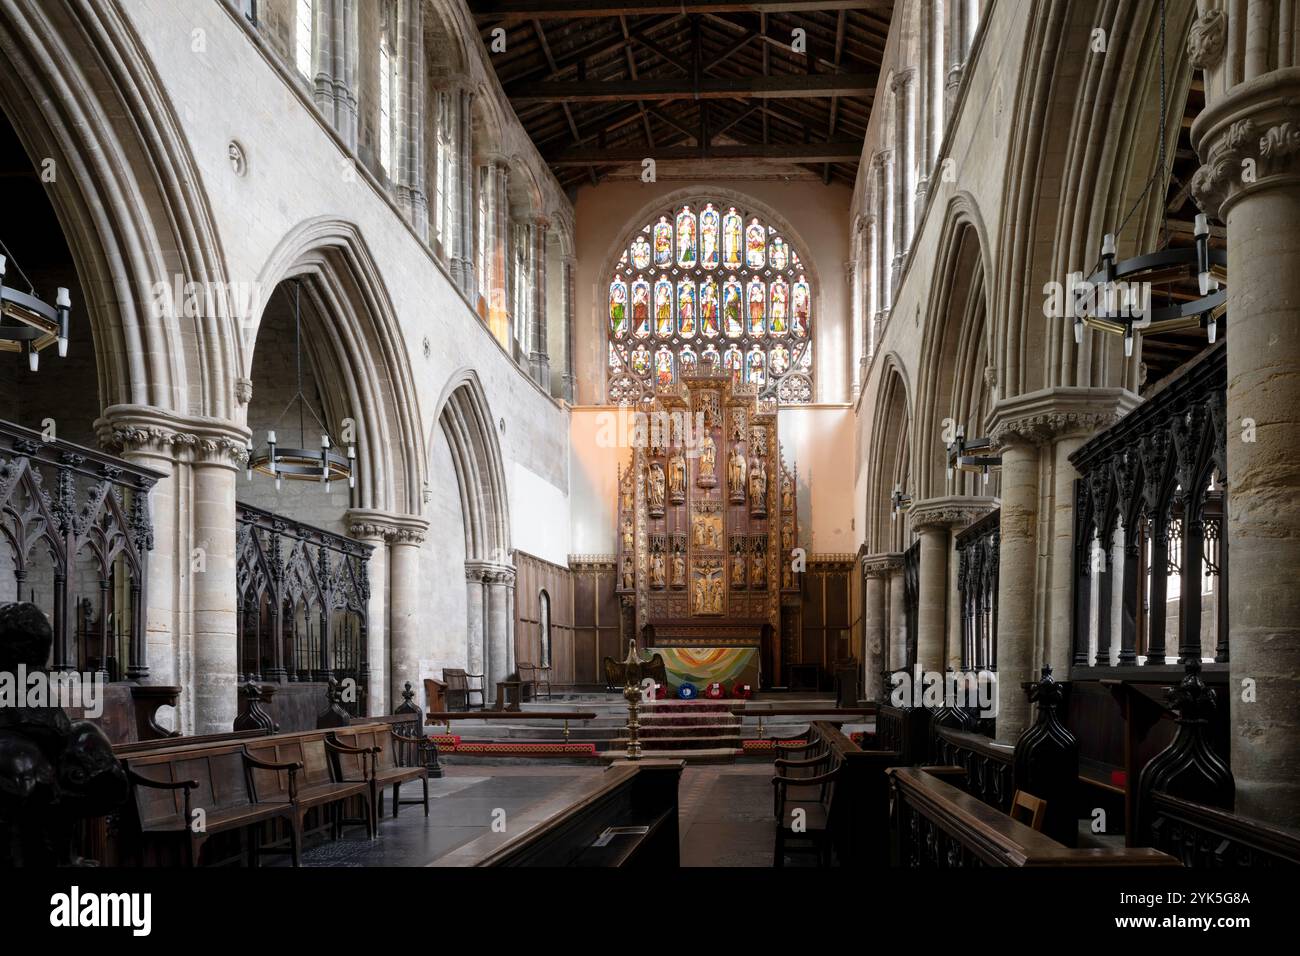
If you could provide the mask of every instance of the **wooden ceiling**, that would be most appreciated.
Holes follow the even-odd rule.
[[[657,179],[809,179],[853,185],[881,65],[894,0],[700,0],[634,0],[600,4],[583,0],[468,0],[492,64],[524,128],[563,185],[569,191],[609,178],[640,178],[644,158],[655,159]]]

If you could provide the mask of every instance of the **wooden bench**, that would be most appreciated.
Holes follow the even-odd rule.
[[[370,788],[370,804],[373,819],[372,828],[377,826],[378,818],[383,815],[384,790],[389,786],[393,786],[393,816],[397,817],[401,805],[422,804],[425,817],[429,814],[428,791],[428,771],[425,766],[404,763],[402,754],[419,752],[420,738],[409,737],[390,724],[343,728],[334,731],[330,738],[340,747],[333,750],[336,778],[341,782],[368,781]],[[422,798],[402,800],[400,794],[401,783],[420,779],[423,789]]]
[[[370,780],[338,780],[334,768],[334,755],[352,752],[356,755],[363,752],[356,748],[349,748],[330,739],[336,731],[320,730],[273,736],[245,743],[252,799],[256,802],[292,808],[291,824],[296,838],[301,843],[304,818],[309,811],[320,807],[329,817],[332,837],[337,838],[346,824],[364,824],[371,839],[376,835],[376,817],[371,799]],[[341,813],[343,801],[354,796],[361,798],[366,806],[366,817],[345,819]]]
[[[256,865],[260,848],[256,828],[265,821],[281,818],[292,824],[294,813],[292,806],[259,802],[252,790],[248,772],[248,757],[242,742],[165,749],[128,756],[122,760],[132,787],[134,823],[144,844],[158,840],[179,843],[185,865],[196,867],[204,841],[217,834],[237,829],[251,865]],[[295,867],[300,862],[301,831],[293,828],[291,850]]]

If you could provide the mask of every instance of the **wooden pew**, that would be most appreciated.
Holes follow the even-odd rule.
[[[1018,822],[946,781],[934,769],[964,773],[960,768],[895,767],[887,770],[894,805],[890,826],[892,849],[891,858],[895,866],[953,868],[982,865],[999,867],[1066,866],[1178,867],[1179,861],[1165,853],[1150,848],[1072,849]]]
[[[401,804],[422,803],[425,817],[429,814],[428,791],[428,769],[423,765],[403,763],[402,754],[419,745],[419,739],[405,736],[393,725],[371,725],[336,729],[329,739],[347,749],[333,750],[336,779],[343,782],[368,781],[370,789],[370,805],[372,813],[372,828],[377,827],[378,819],[383,813],[384,790],[389,786],[393,786],[393,816],[397,817]],[[420,780],[423,788],[423,798],[403,800],[399,796],[402,782]]]
[[[133,789],[130,817],[143,844],[162,841],[178,844],[185,865],[196,866],[203,844],[212,836],[237,829],[251,864],[256,865],[259,850],[257,828],[266,821],[282,818],[291,823],[295,812],[291,806],[259,802],[252,791],[247,771],[247,755],[241,742],[166,749],[150,753],[133,754],[122,760]],[[294,865],[300,862],[301,830],[293,828],[291,843]]]
[[[337,731],[319,730],[271,736],[244,744],[249,774],[251,795],[255,802],[292,807],[291,822],[297,838],[301,842],[304,819],[309,811],[319,808],[330,817],[332,837],[337,838],[345,824],[364,824],[371,839],[376,836],[376,820],[369,779],[346,781],[337,779],[334,764],[335,755],[349,754],[355,757],[366,752],[334,742],[330,736]],[[353,796],[362,797],[367,813],[364,819],[342,817],[342,802]]]

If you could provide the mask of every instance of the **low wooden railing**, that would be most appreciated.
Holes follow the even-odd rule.
[[[1201,805],[1163,793],[1152,794],[1153,818],[1151,829],[1153,846],[1181,860],[1185,866],[1207,868],[1296,866],[1300,865],[1300,834],[1265,823],[1244,818],[1222,809]]]
[[[980,734],[940,727],[935,730],[934,759],[938,764],[960,766],[966,773],[963,790],[1004,813],[1009,811],[1014,791],[1013,780],[1014,746],[996,742]]]
[[[1071,849],[1017,821],[943,779],[936,773],[964,773],[960,768],[895,767],[885,771],[890,783],[893,809],[891,819],[892,863],[897,866],[923,868],[1077,866],[1178,867],[1178,859],[1152,848]]]

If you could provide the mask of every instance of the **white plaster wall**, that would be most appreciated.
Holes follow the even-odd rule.
[[[783,454],[787,463],[793,462],[797,467],[797,489],[799,521],[799,545],[812,554],[856,552],[860,535],[855,528],[853,472],[845,456],[851,446],[855,422],[851,407],[847,405],[788,408],[780,410],[778,426]]]
[[[430,676],[440,677],[441,667],[464,667],[467,662],[467,645],[465,623],[467,616],[467,584],[463,568],[465,557],[464,525],[450,448],[442,432],[439,428],[433,438],[429,463],[431,487],[436,490],[426,510],[426,516],[430,523],[425,543],[420,552],[421,614],[427,625],[421,635],[420,660],[434,660],[437,669]]]
[[[571,553],[585,555],[614,553],[616,546],[616,508],[618,466],[628,467],[631,457],[630,449],[610,440],[610,436],[622,433],[617,430],[618,409],[587,406],[572,409],[570,450],[571,526],[572,530]]]

